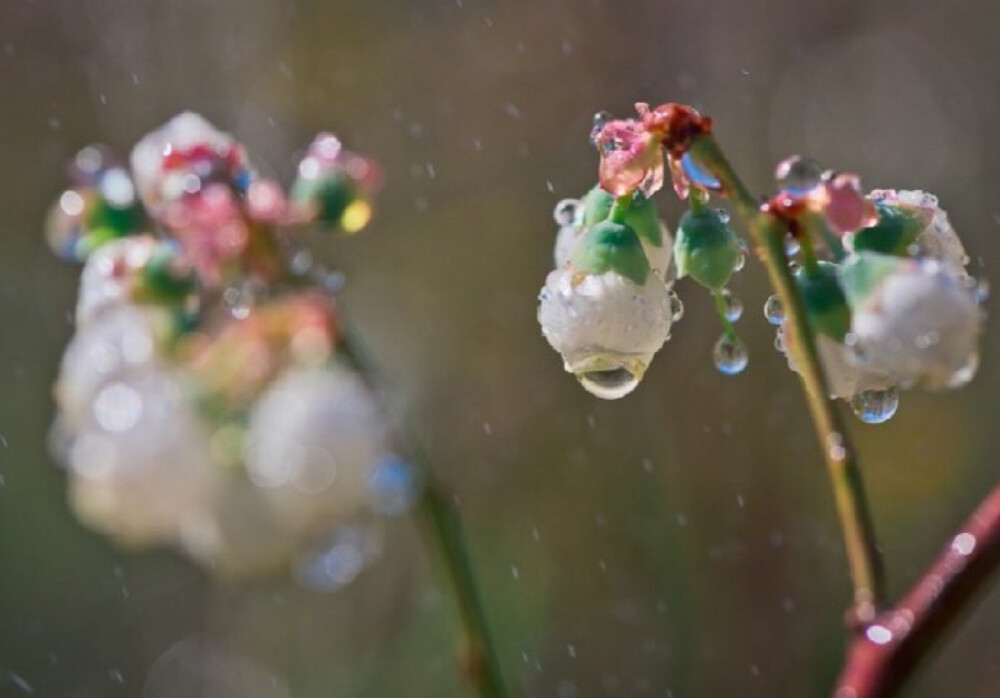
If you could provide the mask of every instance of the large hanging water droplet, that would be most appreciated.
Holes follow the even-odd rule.
[[[582,222],[583,206],[581,201],[577,199],[563,199],[556,204],[553,215],[555,221],[560,227],[575,226]]]
[[[683,318],[684,312],[684,307],[683,303],[677,294],[672,289],[667,297],[669,297],[671,322],[676,322]]]
[[[800,155],[793,155],[779,163],[775,171],[775,178],[780,189],[794,196],[804,195],[822,183],[824,168],[815,161]]]
[[[624,367],[619,367],[610,369],[589,371],[577,374],[577,378],[586,391],[597,397],[610,400],[619,399],[633,391],[638,385],[640,378]]]
[[[730,322],[735,322],[739,320],[742,315],[744,307],[742,301],[728,289],[721,290],[721,307],[723,316]]]
[[[778,326],[784,321],[784,312],[780,301],[776,294],[769,296],[764,305],[764,315],[768,323],[772,325]]]
[[[681,159],[681,166],[686,176],[691,183],[700,188],[712,190],[717,190],[721,188],[719,180],[706,170],[694,160],[689,153],[685,153]]]
[[[716,343],[713,350],[713,358],[716,368],[722,373],[728,375],[734,375],[743,371],[748,363],[748,353],[746,347],[740,338],[734,335],[723,334]]]
[[[899,403],[899,392],[897,388],[891,387],[886,390],[871,390],[863,391],[853,396],[850,400],[850,406],[861,421],[870,424],[878,424],[886,422],[896,413]]]
[[[590,143],[595,146],[597,145],[597,138],[606,123],[613,119],[613,115],[607,111],[599,111],[593,115],[593,125],[589,137]]]

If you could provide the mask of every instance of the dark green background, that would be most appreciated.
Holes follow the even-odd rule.
[[[976,272],[995,277],[1000,199],[1000,5],[984,2],[516,0],[163,1],[11,0],[0,9],[0,435],[0,694],[61,698],[210,696],[389,697],[456,696],[448,636],[454,619],[413,532],[400,525],[382,562],[342,594],[316,596],[279,582],[220,587],[171,552],[131,555],[79,527],[65,508],[63,476],[45,450],[52,379],[70,333],[76,271],[48,255],[40,231],[44,209],[60,188],[64,162],[81,144],[100,139],[123,149],[175,112],[191,107],[241,136],[264,170],[289,178],[297,150],[321,128],[380,159],[388,175],[375,220],[363,237],[325,246],[349,276],[345,308],[385,366],[398,400],[409,409],[443,476],[459,495],[505,669],[517,696],[822,696],[839,662],[841,613],[850,592],[830,495],[796,379],[786,368],[760,311],[767,292],[761,267],[751,262],[732,285],[748,306],[739,327],[752,352],[748,372],[732,379],[714,372],[709,353],[719,330],[706,295],[689,282],[678,287],[688,311],[634,396],[612,404],[589,397],[564,372],[535,325],[535,297],[550,265],[553,204],[592,185],[597,157],[585,141],[592,112],[606,108],[625,115],[633,101],[687,100],[716,117],[717,134],[754,189],[767,189],[774,161],[795,151],[861,174],[868,187],[925,188],[939,194],[967,245]],[[893,590],[905,588],[1000,472],[996,325],[985,335],[982,370],[973,385],[954,394],[904,396],[898,416],[882,428],[854,424]],[[1000,596],[993,590],[922,676],[912,696],[995,696],[1000,694]],[[209,691],[190,688],[199,669],[222,681]],[[681,208],[663,195],[660,209],[673,222]]]

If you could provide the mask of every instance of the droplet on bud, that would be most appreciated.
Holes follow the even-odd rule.
[[[778,326],[784,321],[784,312],[780,301],[776,295],[769,296],[764,305],[764,315],[768,323],[772,325]]]
[[[613,115],[607,111],[599,111],[593,115],[593,125],[589,137],[590,143],[596,147],[599,133],[607,122],[613,119]]]
[[[717,190],[721,188],[719,180],[706,170],[691,157],[690,153],[685,153],[681,159],[681,166],[686,176],[691,183],[697,187],[710,190]]]
[[[640,378],[623,365],[615,368],[589,371],[577,374],[577,378],[585,390],[597,397],[604,399],[619,399],[633,391],[638,385]]]
[[[793,196],[802,196],[821,184],[823,180],[823,167],[815,161],[800,155],[793,155],[780,162],[775,171],[775,178],[780,189]]]
[[[723,334],[716,343],[713,350],[713,357],[716,368],[725,375],[734,375],[743,371],[748,363],[748,353],[746,347],[740,338],[734,335]]]
[[[799,241],[795,238],[790,236],[786,237],[784,245],[785,249],[786,256],[792,256],[798,253],[801,247]]]
[[[561,227],[574,226],[578,225],[582,221],[583,205],[581,201],[577,199],[562,199],[556,206],[553,214],[555,222]]]
[[[677,294],[672,289],[669,294],[671,322],[676,322],[683,318],[684,312],[684,307],[683,303]]]
[[[977,372],[980,361],[978,352],[971,354],[964,366],[952,375],[951,379],[947,383],[947,388],[958,388],[967,384],[973,379]]]
[[[893,417],[899,407],[899,392],[897,388],[891,387],[885,390],[867,390],[854,395],[850,400],[850,405],[856,416],[864,422],[870,424],[881,424]]]
[[[721,306],[723,317],[730,322],[735,322],[739,320],[742,315],[744,307],[742,301],[728,289],[721,290]]]

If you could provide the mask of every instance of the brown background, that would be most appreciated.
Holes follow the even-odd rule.
[[[732,286],[748,305],[740,329],[752,351],[749,371],[732,379],[714,372],[709,353],[719,330],[708,299],[689,282],[678,287],[688,311],[635,395],[617,404],[593,400],[565,374],[535,325],[535,297],[550,264],[555,201],[584,191],[594,180],[596,158],[585,139],[594,110],[629,112],[631,101],[687,100],[716,117],[718,135],[754,189],[765,190],[774,161],[795,151],[859,173],[870,187],[926,188],[940,195],[980,271],[995,277],[1000,201],[999,4],[988,2],[540,0],[155,1],[16,0],[0,8],[0,317],[0,695],[68,697],[456,696],[447,639],[453,619],[411,531],[395,531],[383,562],[340,595],[312,595],[283,582],[220,587],[171,552],[129,555],[79,527],[65,508],[63,477],[45,450],[52,378],[69,333],[76,271],[51,257],[41,242],[40,222],[70,154],[93,139],[124,148],[181,108],[195,108],[243,138],[265,170],[289,178],[298,148],[325,127],[380,158],[389,176],[372,227],[359,239],[322,244],[350,278],[345,303],[426,439],[440,471],[459,493],[507,675],[518,696],[822,696],[840,660],[840,616],[849,590],[830,497],[796,380],[787,370],[760,311],[767,292],[761,268],[751,262]],[[905,587],[1000,471],[996,324],[986,332],[980,377],[957,394],[905,395],[898,416],[882,428],[854,424],[894,591]],[[984,697],[1000,695],[1000,597],[994,589],[924,673],[911,695]],[[681,209],[664,195],[660,207],[671,222]],[[194,688],[207,674],[214,687]]]

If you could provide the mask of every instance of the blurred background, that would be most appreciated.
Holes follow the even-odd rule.
[[[677,288],[688,310],[637,391],[625,401],[601,402],[580,389],[542,338],[535,319],[536,295],[551,264],[555,202],[585,192],[595,180],[596,155],[585,139],[595,110],[629,114],[633,101],[687,101],[715,117],[717,135],[754,190],[768,190],[775,161],[797,151],[859,174],[868,187],[924,188],[939,195],[973,258],[972,271],[997,281],[1000,221],[999,4],[984,2],[561,0],[294,0],[243,2],[236,0],[16,0],[1,9],[0,239],[0,421],[0,695],[53,698],[462,696],[451,663],[452,606],[419,540],[405,521],[390,531],[384,556],[352,585],[336,594],[315,594],[283,580],[220,584],[170,551],[130,554],[78,526],[65,503],[64,477],[46,449],[53,377],[69,336],[78,270],[53,258],[40,234],[44,210],[63,184],[64,163],[81,145],[100,140],[124,150],[175,112],[193,108],[244,140],[261,169],[289,181],[299,152],[317,130],[329,129],[381,161],[388,176],[374,222],[362,237],[326,243],[323,254],[348,274],[343,305],[384,366],[392,391],[426,441],[436,468],[457,494],[512,694],[528,696],[821,696],[830,686],[842,652],[841,615],[850,591],[830,493],[796,378],[789,372],[760,310],[768,293],[762,268],[751,262],[731,286],[748,307],[739,326],[752,354],[746,373],[724,378],[712,366],[711,349],[719,331],[708,297],[690,282]],[[906,588],[1000,472],[998,325],[987,328],[979,378],[956,394],[905,394],[896,418],[877,428],[852,420],[894,593]],[[909,695],[986,697],[1000,694],[1000,591],[993,589],[919,677]],[[663,194],[660,210],[672,225],[682,208]]]

